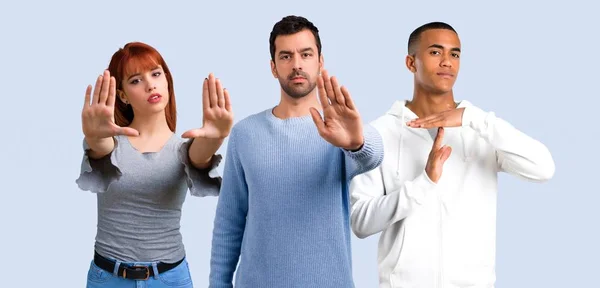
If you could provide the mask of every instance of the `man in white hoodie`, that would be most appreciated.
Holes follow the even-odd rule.
[[[371,123],[382,135],[384,142],[384,160],[378,168],[357,176],[351,181],[352,229],[360,239],[381,232],[378,249],[379,282],[381,288],[494,287],[496,279],[495,266],[497,179],[498,172],[506,172],[530,181],[542,182],[550,179],[554,174],[555,167],[551,154],[545,145],[525,134],[491,112],[487,112],[464,100],[455,102],[452,89],[459,71],[461,47],[457,32],[447,23],[433,22],[417,28],[409,37],[406,66],[414,75],[414,93],[411,101],[396,101],[388,112]]]

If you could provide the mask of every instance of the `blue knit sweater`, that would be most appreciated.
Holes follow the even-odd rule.
[[[338,288],[353,287],[350,218],[349,182],[355,175],[366,172],[378,166],[383,158],[383,146],[381,138],[377,131],[369,125],[364,125],[365,145],[358,151],[352,152],[333,146],[321,138],[310,115],[285,119],[279,119],[272,114],[272,108],[252,115],[236,124],[232,130],[228,144],[222,185],[218,203],[213,232],[210,280],[210,288],[232,287],[235,271],[235,287],[270,288],[317,287],[322,288],[333,287]]]

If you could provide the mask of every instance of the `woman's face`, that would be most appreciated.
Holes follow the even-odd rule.
[[[122,84],[124,95],[120,95],[122,100],[132,106],[135,115],[148,115],[163,112],[168,102],[169,98],[168,82],[165,73],[159,64],[155,68],[139,72],[134,72],[128,75],[122,80]],[[137,70],[133,69],[129,71],[139,71]]]

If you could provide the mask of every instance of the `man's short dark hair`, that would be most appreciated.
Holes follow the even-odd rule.
[[[408,55],[414,55],[418,46],[419,39],[422,33],[429,30],[436,29],[443,29],[450,30],[458,34],[454,28],[450,25],[446,23],[442,22],[431,22],[423,25],[417,28],[410,34],[408,42]]]
[[[282,35],[289,35],[297,33],[305,29],[309,29],[314,36],[319,56],[321,55],[321,43],[319,35],[319,31],[317,27],[311,22],[305,18],[300,16],[291,15],[283,18],[278,22],[274,26],[270,34],[269,42],[270,46],[270,50],[271,58],[274,62],[275,58],[275,50],[276,52],[275,41],[276,37]]]

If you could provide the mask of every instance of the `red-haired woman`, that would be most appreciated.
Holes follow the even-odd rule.
[[[189,188],[191,196],[218,196],[221,180],[216,170],[223,156],[215,153],[230,132],[233,122],[233,114],[228,93],[211,73],[203,82],[203,127],[185,132],[182,139],[176,135],[176,106],[172,75],[162,56],[152,47],[142,43],[136,42],[127,44],[113,55],[107,71],[97,78],[93,92],[90,84],[86,90],[82,118],[84,155],[80,175],[76,182],[81,189],[97,193],[98,209],[98,218],[94,257],[88,273],[87,287],[138,287],[135,282],[146,281],[149,287],[193,287],[180,230],[181,209]]]

